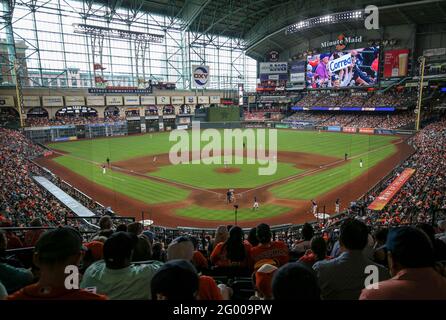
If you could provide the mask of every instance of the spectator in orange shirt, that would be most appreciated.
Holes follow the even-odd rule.
[[[259,241],[259,245],[251,249],[251,258],[254,264],[254,269],[256,270],[266,263],[274,265],[278,267],[283,265],[289,261],[289,252],[288,248],[284,242],[280,241],[271,241],[272,236],[270,228],[267,224],[262,223],[257,226],[257,238]]]
[[[65,282],[67,277],[65,270],[67,266],[79,266],[82,256],[83,247],[82,244],[82,238],[78,231],[69,227],[62,227],[45,232],[36,244],[34,258],[34,263],[40,270],[40,277],[37,283],[27,286],[7,297],[10,300],[105,300],[106,296],[95,294],[82,289],[76,289],[66,288]]]
[[[235,226],[230,229],[229,234],[229,238],[224,242],[219,243],[214,249],[211,255],[210,259],[213,264],[220,267],[234,267],[251,268],[251,263],[250,254],[251,246],[244,242],[244,236],[243,231],[239,226]]]
[[[228,229],[227,226],[221,225],[216,229],[216,231],[215,238],[211,241],[208,248],[208,252],[212,252],[218,243],[226,241],[229,235]]]
[[[196,238],[194,237],[192,237],[190,238],[193,244],[194,248],[193,256],[192,261],[193,265],[197,268],[198,271],[202,271],[203,270],[208,269],[209,266],[208,261],[204,255],[198,250],[197,251],[198,246],[198,242]]]
[[[333,257],[327,256],[327,246],[326,242],[322,237],[316,236],[311,239],[311,241],[310,245],[311,249],[307,250],[304,256],[302,256],[299,260],[299,261],[304,263],[310,267],[312,267],[317,261],[328,260],[332,258]]]

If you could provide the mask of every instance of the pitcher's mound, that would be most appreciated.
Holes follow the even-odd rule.
[[[223,173],[227,174],[236,173],[240,172],[240,169],[238,168],[218,168],[214,170],[219,173]]]

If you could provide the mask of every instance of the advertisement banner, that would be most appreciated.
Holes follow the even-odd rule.
[[[84,106],[85,104],[85,97],[81,96],[65,96],[65,105],[68,106]]]
[[[355,127],[343,127],[342,130],[344,132],[352,133],[356,133],[357,132],[357,128]]]
[[[221,97],[219,96],[210,96],[210,104],[220,104],[220,101]]]
[[[381,192],[379,196],[368,206],[368,209],[378,211],[383,209],[387,204],[401,188],[410,178],[414,173],[416,169],[406,168],[385,190]]]
[[[104,100],[104,96],[87,96],[87,106],[103,106],[105,105]]]
[[[290,76],[290,82],[293,83],[300,83],[305,82],[305,73],[291,73]]]
[[[384,78],[395,77],[402,77],[407,75],[408,70],[408,66],[409,50],[407,49],[403,49],[399,50],[391,50],[385,51],[384,56]]]
[[[288,71],[288,63],[286,62],[262,62],[259,67],[260,73],[261,74],[286,74]]]
[[[260,81],[267,81],[271,80],[276,81],[282,81],[280,80],[286,81],[290,78],[289,77],[287,73],[282,73],[284,74],[274,74],[276,75],[262,74],[260,76]],[[274,79],[271,79],[272,78]]]
[[[140,100],[139,96],[125,96],[124,99],[124,104],[127,105],[138,105],[140,104]]]
[[[184,104],[184,97],[182,96],[172,96],[171,99],[172,104],[175,105],[180,105]]]
[[[374,129],[372,128],[360,128],[359,131],[359,133],[372,134],[374,134]]]
[[[293,73],[305,73],[305,69],[306,63],[303,59],[302,61],[297,61],[291,62],[290,67],[290,74]]]
[[[62,96],[43,96],[42,99],[43,106],[51,107],[54,106],[59,107],[57,106],[62,106],[64,105],[63,98]]]
[[[126,94],[124,93],[131,94],[148,94],[152,93],[152,90],[151,85],[150,87],[143,89],[131,87],[118,87],[98,88],[88,88],[88,93],[97,94],[112,94],[117,93]]]
[[[393,130],[383,129],[375,129],[375,134],[391,135],[395,134],[394,133],[394,131]]]
[[[165,105],[170,104],[170,97],[168,96],[157,96],[156,99],[157,104],[160,105]]]
[[[114,106],[123,105],[123,101],[122,96],[106,96],[106,102],[107,106]]]
[[[197,97],[195,96],[186,96],[185,99],[185,104],[187,104],[196,105],[197,103]]]
[[[41,106],[40,97],[38,96],[24,96],[23,99],[23,105],[26,107],[39,107]]]
[[[144,105],[155,105],[156,103],[156,101],[155,96],[142,96],[140,97],[141,101],[141,104]]]
[[[198,104],[209,104],[209,96],[199,96],[197,97],[198,101]]]
[[[189,124],[191,119],[190,117],[181,117],[180,116],[179,121],[178,123],[183,124]]]
[[[341,131],[341,127],[337,126],[328,126],[327,129],[327,131],[332,131],[339,132]]]
[[[14,100],[13,96],[0,96],[0,107],[14,107]]]
[[[192,68],[192,82],[195,88],[205,88],[208,84],[209,83],[210,71],[209,66],[201,65],[193,65]]]
[[[446,48],[435,48],[431,49],[427,49],[423,51],[423,56],[430,57],[437,56],[446,55]]]

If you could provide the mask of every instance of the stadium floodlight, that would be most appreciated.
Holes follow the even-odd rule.
[[[124,39],[140,41],[145,42],[162,43],[164,39],[164,35],[125,30],[97,26],[84,24],[73,24],[74,29],[74,33],[85,34],[95,36],[99,36],[107,38]]]
[[[302,30],[308,28],[319,25],[328,24],[332,24],[340,22],[355,21],[360,19],[364,19],[363,11],[358,10],[356,11],[352,11],[336,13],[327,15],[309,18],[305,20],[300,21],[287,27],[285,33],[288,34],[294,33]]]

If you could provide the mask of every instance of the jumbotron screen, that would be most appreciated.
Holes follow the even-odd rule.
[[[306,82],[307,89],[354,87],[364,86],[368,87],[377,85],[378,81],[379,59],[379,47],[369,47],[350,50],[318,54],[307,57]]]

